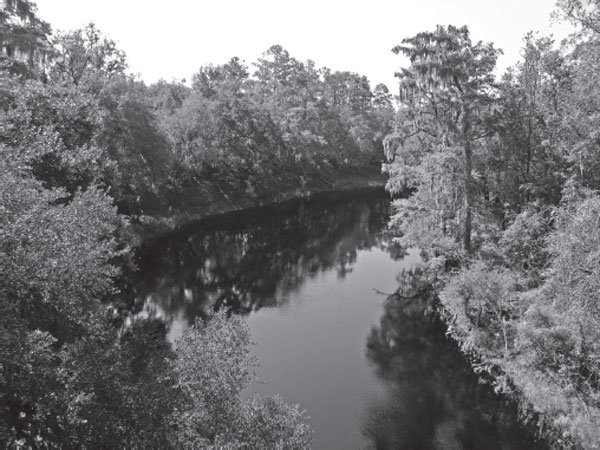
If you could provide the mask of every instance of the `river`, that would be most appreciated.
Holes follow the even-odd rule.
[[[310,414],[315,449],[390,448],[425,449],[496,449],[545,448],[518,424],[516,406],[492,393],[488,386],[481,384],[455,346],[445,338],[444,327],[435,319],[429,300],[417,297],[409,301],[386,296],[398,287],[398,275],[421,261],[417,250],[396,247],[385,231],[389,210],[389,199],[381,192],[327,196],[211,218],[198,223],[144,247],[139,253],[139,278],[136,283],[138,309],[145,315],[162,318],[168,325],[168,339],[175,340],[196,316],[207,316],[213,309],[226,307],[246,315],[253,341],[252,353],[260,360],[259,375],[265,381],[252,389],[267,395],[280,394],[288,403],[298,403]]]

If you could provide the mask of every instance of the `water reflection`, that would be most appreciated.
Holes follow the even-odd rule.
[[[443,325],[434,317],[432,297],[425,293],[410,297],[391,296],[385,302],[383,315],[378,326],[372,329],[367,342],[367,356],[372,361],[376,374],[385,386],[385,394],[368,405],[362,427],[363,434],[368,437],[375,448],[396,449],[496,449],[547,448],[546,444],[534,442],[529,433],[518,424],[518,413],[515,405],[501,400],[491,390],[489,386],[480,384],[477,378],[454,344],[446,339]],[[411,286],[409,292],[424,292]]]
[[[541,448],[519,427],[515,408],[494,396],[475,376],[454,345],[445,339],[443,326],[434,319],[432,301],[419,279],[408,272],[396,282],[397,271],[410,268],[420,260],[416,251],[407,252],[391,244],[389,238],[380,232],[387,222],[389,201],[381,192],[368,195],[293,202],[278,207],[233,214],[202,222],[139,251],[139,274],[134,283],[139,315],[162,318],[167,324],[171,341],[198,316],[224,306],[247,315],[255,345],[252,352],[260,360],[260,376],[269,383],[257,387],[265,395],[281,394],[288,402],[299,403],[308,410],[315,433],[314,448],[399,448],[403,449],[502,448]],[[404,298],[396,296],[386,299],[374,291],[392,292],[400,281]]]
[[[142,315],[162,318],[170,324],[174,335],[180,334],[176,331],[191,323],[196,315],[205,316],[210,310],[225,306],[239,312],[248,312],[262,307],[280,305],[304,283],[323,271],[334,269],[341,280],[353,270],[358,251],[376,246],[388,248],[393,247],[380,231],[388,216],[389,200],[382,192],[374,192],[359,198],[331,199],[292,202],[281,207],[227,215],[219,219],[200,224],[142,250],[139,255],[140,277],[137,283],[136,301],[142,308]],[[404,251],[394,249],[400,259]]]

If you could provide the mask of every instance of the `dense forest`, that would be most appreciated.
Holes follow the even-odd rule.
[[[559,0],[555,14],[558,20],[570,21],[578,30],[558,46],[551,37],[530,33],[525,36],[521,60],[498,79],[493,74],[499,50],[490,43],[472,42],[467,28],[441,27],[405,39],[393,51],[409,58],[410,64],[399,72],[398,114],[394,132],[385,138],[389,191],[398,193],[411,188],[412,196],[394,201],[392,224],[403,245],[420,246],[428,262],[421,269],[438,292],[450,333],[473,358],[476,369],[494,375],[497,390],[520,398],[524,419],[538,425],[541,433],[558,447],[597,448],[600,438],[600,182],[600,121],[600,3],[596,0]]]
[[[0,15],[0,339],[0,441],[10,447],[308,446],[312,435],[304,412],[277,397],[240,400],[240,392],[254,380],[248,330],[242,318],[220,314],[187,330],[174,347],[165,340],[165,325],[153,318],[127,322],[130,305],[123,275],[135,271],[132,223],[224,199],[278,200],[284,192],[301,194],[380,171],[382,161],[389,191],[397,197],[390,226],[403,246],[419,246],[425,259],[418,271],[437,292],[448,332],[472,358],[475,369],[493,375],[496,390],[520,399],[523,419],[536,424],[543,436],[559,447],[595,447],[600,440],[600,232],[600,0],[558,0],[555,19],[573,23],[578,31],[561,43],[532,32],[525,36],[521,59],[498,79],[494,69],[500,50],[490,43],[472,42],[467,27],[443,26],[402,40],[393,50],[409,63],[398,72],[397,98],[381,83],[372,89],[366,76],[316,67],[313,61],[300,61],[276,44],[249,66],[234,56],[227,64],[201,67],[189,82],[163,80],[150,85],[127,73],[127,54],[93,24],[71,31],[53,33],[30,0],[4,0]]]
[[[278,397],[241,400],[239,393],[252,382],[255,362],[249,355],[249,335],[244,320],[217,315],[205,325],[200,321],[172,348],[165,339],[165,326],[158,320],[140,319],[127,326],[131,300],[121,278],[136,269],[133,258],[134,235],[131,224],[142,216],[175,214],[200,202],[209,203],[232,197],[277,201],[285,191],[302,195],[312,189],[335,186],[335,180],[380,172],[384,136],[391,130],[392,96],[384,84],[371,89],[367,78],[355,73],[334,71],[295,59],[282,47],[274,44],[250,67],[235,56],[225,65],[201,67],[189,83],[160,81],[149,86],[127,73],[126,53],[92,24],[74,31],[53,33],[49,24],[37,15],[36,5],[28,0],[6,0],[0,10],[0,246],[0,441],[10,447],[32,447],[307,446],[312,438],[305,413]]]

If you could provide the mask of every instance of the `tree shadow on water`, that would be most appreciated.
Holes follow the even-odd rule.
[[[138,309],[145,308],[151,317],[153,313],[152,307],[160,311],[165,321],[183,317],[189,325],[199,316],[223,308],[240,313],[248,313],[264,307],[275,307],[287,302],[291,293],[296,291],[308,280],[330,270],[336,270],[338,278],[342,279],[353,270],[359,251],[383,244],[380,232],[387,220],[389,202],[386,197],[376,194],[351,200],[301,202],[288,210],[282,207],[230,214],[217,223],[200,223],[194,228],[170,235],[137,252],[140,270],[133,282]]]
[[[435,314],[436,300],[426,287],[419,284],[418,274],[407,273],[401,279],[403,296],[393,294],[385,302],[384,313],[378,326],[373,327],[367,341],[367,355],[384,387],[385,394],[371,401],[366,408],[361,431],[373,448],[396,449],[527,449],[548,448],[544,443],[536,442],[531,431],[524,428],[518,423],[518,412],[515,404],[494,394],[490,386],[481,384],[455,343],[446,338],[444,325]],[[413,293],[409,297],[403,293]]]

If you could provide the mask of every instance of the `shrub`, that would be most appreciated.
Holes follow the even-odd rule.
[[[249,355],[249,330],[243,318],[235,315],[228,319],[225,312],[218,312],[205,324],[199,318],[193,327],[186,330],[176,345],[177,360],[175,368],[179,387],[188,400],[184,407],[174,413],[173,420],[177,426],[179,443],[184,446],[238,447],[242,446],[279,448],[284,447],[308,447],[312,438],[305,413],[296,406],[288,406],[278,397],[265,399],[255,396],[244,402],[239,394],[256,379],[254,368],[257,362]]]
[[[520,288],[520,280],[516,274],[506,269],[492,267],[480,261],[476,261],[469,266],[462,269],[453,277],[440,294],[440,300],[449,313],[454,317],[454,326],[459,333],[464,334],[466,346],[480,346],[488,354],[508,353],[514,346],[514,317],[518,315],[520,308],[517,292]]]

